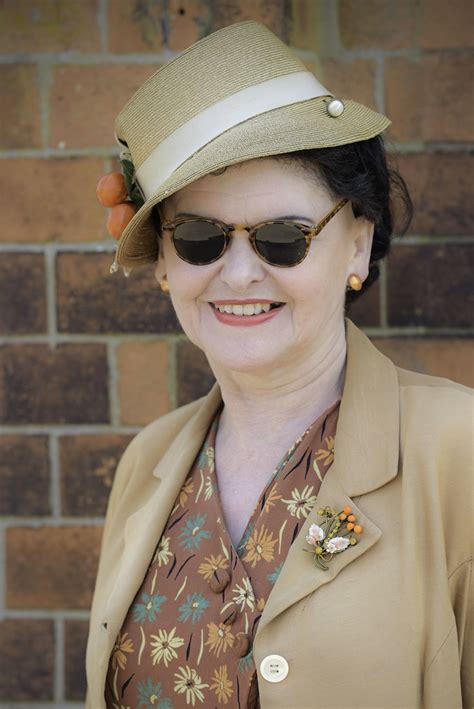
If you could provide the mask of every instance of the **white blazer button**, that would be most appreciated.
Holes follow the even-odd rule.
[[[288,662],[285,658],[277,654],[272,654],[265,657],[260,664],[260,673],[268,682],[279,682],[283,680],[287,677],[289,670]]]

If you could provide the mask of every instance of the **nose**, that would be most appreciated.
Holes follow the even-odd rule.
[[[222,265],[220,273],[221,279],[235,292],[245,293],[253,282],[261,282],[265,276],[265,264],[254,251],[248,237],[248,232],[244,228],[230,232],[230,242],[228,247],[222,258]]]

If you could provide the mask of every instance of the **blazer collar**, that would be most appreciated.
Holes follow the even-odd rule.
[[[399,449],[399,400],[398,377],[395,365],[373,345],[367,336],[346,317],[345,322],[346,330],[347,352],[345,380],[338,418],[335,445],[338,475],[341,485],[349,496],[361,495],[376,489],[392,479],[397,473]],[[205,397],[201,406],[178,435],[174,443],[154,470],[152,475],[163,480],[171,474],[175,480],[183,464],[193,460],[199,449],[203,438],[218,407],[222,402],[220,389],[217,381]]]

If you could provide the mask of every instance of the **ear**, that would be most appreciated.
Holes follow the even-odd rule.
[[[364,217],[356,217],[354,224],[354,230],[353,253],[350,261],[348,265],[348,269],[347,278],[352,273],[357,273],[363,282],[367,277],[369,269],[369,265],[373,239],[374,229],[374,224],[370,222]]]
[[[158,258],[154,266],[154,274],[156,279],[158,283],[162,280],[166,273],[166,266],[163,253],[163,238],[158,235],[159,253]],[[164,215],[162,206],[161,202],[157,205],[160,216],[161,221],[164,221]]]
[[[159,239],[159,243],[160,247],[158,259],[155,263],[154,268],[154,274],[156,279],[158,283],[162,280],[166,273],[166,268],[164,259],[163,254],[163,246],[162,241],[163,240]]]

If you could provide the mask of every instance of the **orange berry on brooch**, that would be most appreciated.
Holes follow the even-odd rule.
[[[347,518],[349,522],[355,522],[356,518],[355,515],[351,514],[347,517]]]
[[[345,506],[343,509],[344,514],[348,515],[352,512],[352,508],[349,506]]]
[[[105,207],[112,207],[126,201],[128,196],[123,174],[116,172],[111,172],[102,176],[97,185],[96,192],[100,203]]]
[[[342,521],[346,520],[347,516],[346,514],[342,513],[340,514],[339,515],[339,520],[343,520]]]
[[[119,240],[126,227],[134,215],[138,210],[137,206],[131,202],[126,202],[113,206],[109,215],[107,222],[107,229],[110,235]]]
[[[349,531],[353,530],[354,528],[354,524],[350,522],[346,524],[346,526]]]
[[[363,526],[361,525],[355,525],[353,531],[357,534],[361,534],[363,530]]]

